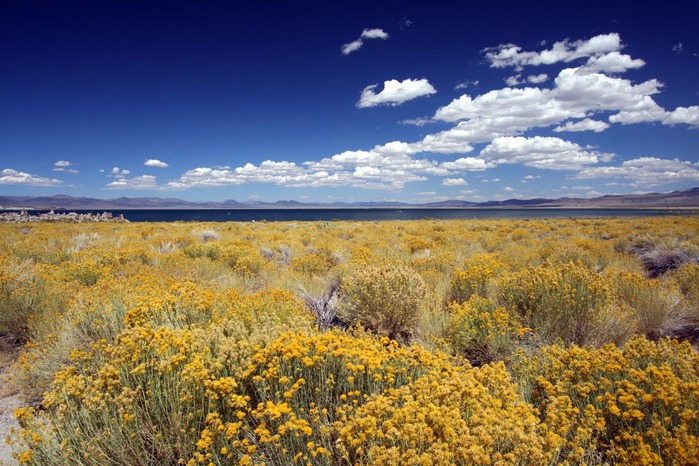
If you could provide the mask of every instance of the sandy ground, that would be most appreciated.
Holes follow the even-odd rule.
[[[12,351],[7,349],[0,341],[0,466],[14,466],[18,464],[11,456],[11,447],[5,443],[5,439],[12,428],[19,427],[13,416],[14,410],[19,407],[21,403],[19,398],[18,391],[8,379],[7,374],[7,369],[14,359]]]

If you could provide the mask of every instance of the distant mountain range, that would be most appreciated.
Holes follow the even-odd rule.
[[[475,202],[456,200],[416,204],[398,202],[312,203],[304,203],[291,200],[272,202],[239,202],[235,200],[228,200],[217,202],[195,202],[172,198],[153,197],[102,199],[70,196],[66,195],[44,196],[0,196],[0,210],[28,209],[47,210],[73,210],[183,209],[290,208],[699,208],[699,186],[691,189],[666,193],[653,193],[638,195],[607,195],[595,198],[572,198],[566,197],[555,199],[538,198],[525,200],[513,199],[498,201]]]

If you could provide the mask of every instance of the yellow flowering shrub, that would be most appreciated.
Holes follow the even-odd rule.
[[[284,334],[254,355],[252,363],[238,382],[246,390],[245,402],[236,402],[227,408],[223,407],[209,417],[207,428],[202,432],[194,464],[230,464],[235,462],[257,464],[306,464],[335,465],[339,454],[335,442],[337,428],[335,421],[341,411],[363,404],[370,396],[405,384],[428,371],[440,371],[450,367],[445,358],[417,347],[401,348],[393,341],[357,334],[353,336],[336,331],[315,335],[292,333]]]
[[[507,309],[521,316],[525,325],[531,328],[545,341],[552,342],[559,338],[567,343],[584,344],[594,343],[598,332],[608,330],[602,327],[609,321],[605,315],[614,303],[613,291],[609,282],[599,275],[580,265],[570,263],[566,264],[554,264],[525,269],[505,277],[499,287],[498,300]]]
[[[490,297],[489,288],[494,278],[498,276],[505,268],[504,264],[494,254],[476,254],[463,262],[462,266],[453,273],[450,284],[450,288],[448,296],[448,301],[455,301],[459,303],[465,302],[473,295],[477,295],[483,297]]]
[[[404,386],[373,397],[366,404],[345,410],[339,422],[339,439],[340,451],[347,464],[372,465],[489,465],[493,464],[530,465],[550,464],[552,456],[546,445],[546,436],[533,408],[522,401],[517,392],[517,388],[502,363],[477,369],[456,369],[438,373],[432,372]]]
[[[463,304],[452,303],[449,308],[449,316],[446,333],[446,338],[456,353],[464,356],[474,365],[478,366],[489,362],[503,360],[512,352],[520,340],[528,330],[520,325],[519,321],[508,313],[503,307],[498,307],[490,300],[474,295]]]
[[[73,364],[57,372],[51,388],[44,398],[45,413],[37,412],[20,419],[20,437],[33,453],[29,464],[45,465],[68,464],[102,464],[106,461],[118,464],[176,464],[178,459],[188,457],[193,453],[203,419],[208,410],[203,397],[206,382],[212,378],[209,371],[202,363],[202,355],[193,351],[193,340],[190,331],[164,328],[156,329],[139,327],[125,330],[118,338],[115,345],[97,345],[91,351],[73,353]],[[45,427],[47,419],[51,421],[50,430]]]
[[[340,288],[340,305],[338,311],[341,318],[352,325],[358,323],[366,328],[393,339],[409,340],[417,327],[420,315],[427,303],[428,291],[424,281],[418,273],[408,267],[396,266],[367,266],[345,277]]]
[[[329,250],[325,249],[308,251],[291,259],[291,265],[292,269],[303,274],[314,276],[323,276],[328,274],[333,268],[339,264],[339,258]]]
[[[519,363],[514,365],[515,376],[530,395],[531,403],[540,410],[545,424],[562,439],[558,445],[557,464],[605,463],[618,464],[678,465],[693,464],[699,456],[699,356],[688,344],[664,339],[657,344],[636,336],[623,349],[610,344],[597,350],[574,346],[567,348],[556,346],[544,347],[534,358],[518,359]]]
[[[177,464],[181,461],[196,460],[206,428],[216,416],[237,415],[237,410],[246,409],[249,398],[239,387],[238,377],[243,376],[253,362],[253,356],[267,341],[271,341],[289,328],[310,328],[311,318],[289,292],[269,290],[250,296],[229,295],[228,306],[211,311],[212,293],[197,294],[192,284],[172,290],[151,308],[133,308],[125,316],[126,325],[110,345],[105,339],[95,343],[88,349],[75,349],[69,364],[57,372],[43,402],[46,412],[27,412],[21,419],[20,439],[25,447],[24,456],[31,450],[31,464],[45,465],[68,464],[104,464],[106,460],[124,464]],[[180,304],[189,312],[197,311],[211,318],[206,322],[184,324],[179,316],[183,315]],[[225,295],[212,301],[223,302]]]
[[[187,256],[191,258],[205,257],[212,260],[216,260],[220,257],[221,253],[221,245],[217,242],[206,242],[201,244],[192,244],[183,249],[183,253]]]

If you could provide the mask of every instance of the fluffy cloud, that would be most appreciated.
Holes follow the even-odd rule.
[[[441,163],[425,159],[415,158],[414,155],[424,151],[423,143],[409,143],[394,141],[367,150],[347,151],[316,161],[309,161],[299,165],[292,162],[276,162],[268,160],[256,165],[249,163],[241,167],[234,168],[228,167],[200,167],[186,172],[178,179],[167,184],[168,189],[183,189],[193,187],[235,185],[250,183],[266,183],[289,187],[328,187],[347,186],[371,189],[395,190],[403,188],[406,183],[426,180],[428,176],[440,177],[466,171],[480,171],[495,166],[477,157],[461,158],[454,161]],[[113,183],[113,187],[121,185]]]
[[[144,162],[144,166],[151,167],[162,168],[166,168],[170,165],[157,159],[149,159]]]
[[[56,179],[51,179],[38,176],[8,168],[0,171],[0,185],[21,185],[43,187],[57,186],[62,185],[63,181]]]
[[[631,181],[633,186],[642,187],[649,187],[678,182],[699,182],[699,164],[675,159],[664,159],[652,157],[643,157],[625,161],[619,166],[589,167],[577,173],[575,178],[584,179],[617,178]]]
[[[55,161],[53,171],[58,172],[64,172],[68,173],[75,174],[79,173],[79,171],[74,169],[69,168],[67,168],[72,166],[72,163],[68,161],[62,160],[60,160],[56,162]]]
[[[672,112],[669,112],[662,122],[663,124],[672,125],[681,123],[690,125],[694,127],[699,127],[699,106],[694,106],[690,107],[679,107]]]
[[[362,39],[388,39],[389,35],[383,30],[378,28],[372,29],[364,29],[360,37]]]
[[[412,79],[407,79],[403,81],[391,80],[385,81],[383,90],[377,94],[374,92],[377,86],[375,85],[368,86],[363,90],[359,101],[356,105],[359,108],[365,108],[372,107],[383,104],[392,105],[399,105],[407,101],[423,96],[427,96],[436,93],[434,87],[425,79],[414,80]]]
[[[522,89],[514,88],[507,88],[490,91],[473,98],[468,95],[463,95],[457,98],[447,105],[438,109],[433,119],[448,122],[454,122],[462,120],[492,121],[493,126],[497,126],[497,120],[505,119],[515,126],[515,130],[527,128],[531,125],[525,122],[531,119],[535,119],[535,125],[556,122],[570,114],[570,112],[562,108],[562,105],[550,96],[550,90],[531,87]],[[515,120],[521,120],[518,124]]]
[[[545,72],[537,75],[531,75],[527,77],[527,82],[537,84],[542,83],[548,80],[548,76]]]
[[[616,32],[592,37],[587,40],[580,40],[572,42],[567,39],[553,44],[550,49],[539,52],[524,52],[521,47],[514,44],[506,44],[484,49],[486,59],[490,62],[490,66],[496,68],[513,67],[520,68],[524,66],[549,65],[559,62],[570,62],[580,58],[589,57],[596,57],[621,50],[622,46],[620,37]]]
[[[523,51],[519,46],[508,44],[485,50],[486,58],[494,68],[514,67],[520,71],[523,66],[549,64],[587,58],[587,62],[579,67],[563,69],[555,79],[554,88],[540,89],[531,88],[494,90],[474,98],[466,94],[437,110],[433,119],[450,122],[476,120],[460,127],[461,134],[470,126],[476,126],[479,131],[473,131],[475,138],[487,138],[488,134],[515,135],[531,128],[560,124],[563,120],[586,118],[598,112],[611,112],[609,119],[610,123],[631,124],[647,122],[660,122],[671,125],[681,123],[696,126],[699,119],[699,112],[693,106],[686,109],[681,107],[670,113],[661,107],[651,97],[661,91],[663,84],[654,78],[636,85],[627,79],[610,76],[604,73],[619,73],[644,66],[645,62],[620,53],[622,45],[618,34],[613,33],[573,42],[566,40],[556,43],[549,49],[538,52]],[[525,82],[537,83],[546,78],[542,75],[530,76],[523,81],[521,72],[506,79],[508,86],[516,86]],[[582,130],[586,125],[566,125],[559,130]],[[593,130],[602,128],[601,123],[597,123]]]
[[[600,132],[606,130],[610,125],[604,122],[587,118],[582,120],[573,122],[574,121],[568,121],[562,126],[557,127],[552,130],[555,132],[578,132],[587,131]]]
[[[516,86],[520,84],[521,84],[521,79],[520,81],[521,75],[519,74],[511,76],[505,79],[505,81],[506,85],[512,87]]]
[[[467,186],[468,182],[462,178],[445,178],[442,182],[441,184],[445,186]]]
[[[106,189],[115,190],[123,189],[144,190],[163,190],[164,188],[158,185],[156,177],[151,175],[143,175],[130,178],[120,178],[106,185]]]
[[[640,59],[634,59],[628,55],[617,52],[612,52],[599,56],[590,57],[583,69],[592,72],[623,73],[630,69],[636,69],[644,66],[645,62]]]
[[[131,173],[130,170],[124,169],[123,170],[118,167],[113,167],[111,171],[111,176],[112,176],[116,178],[122,178]]]
[[[516,137],[505,137],[497,138],[479,154],[482,159],[498,164],[510,164],[514,163],[541,169],[562,170],[580,170],[583,166],[597,163],[601,161],[609,161],[612,157],[608,154],[602,154],[585,150],[577,144],[554,137],[543,137],[537,136],[532,138]]]
[[[437,110],[433,118],[440,121],[460,123],[450,131],[461,133],[463,139],[469,142],[487,142],[498,136],[515,135],[534,127],[547,127],[571,119],[582,119],[599,112],[613,112],[609,118],[609,122],[627,124],[661,120],[666,124],[686,123],[695,126],[699,107],[679,108],[673,112],[667,112],[655,103],[651,96],[660,92],[663,84],[653,79],[635,85],[629,80],[586,71],[579,68],[566,68],[561,71],[554,81],[554,87],[549,89],[533,88],[505,88],[491,91],[473,98],[468,95],[463,95]]]
[[[343,55],[348,55],[360,49],[363,45],[365,40],[377,39],[381,39],[385,40],[389,38],[389,36],[386,32],[381,29],[376,28],[374,29],[364,29],[359,38],[349,43],[345,44],[341,47],[341,51]]]
[[[439,165],[440,168],[456,172],[473,171],[482,171],[489,168],[493,168],[497,165],[481,158],[473,157],[463,157],[465,158],[460,158],[453,161],[444,162]]]

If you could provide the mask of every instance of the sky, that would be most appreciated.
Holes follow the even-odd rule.
[[[594,197],[609,194],[667,192],[699,186],[699,35],[696,31],[697,1],[473,2],[352,1],[134,1],[6,0],[0,4],[0,195],[65,195],[104,198],[157,196],[199,201],[236,200],[326,202],[398,201],[419,203],[455,199],[477,201],[522,198]]]

